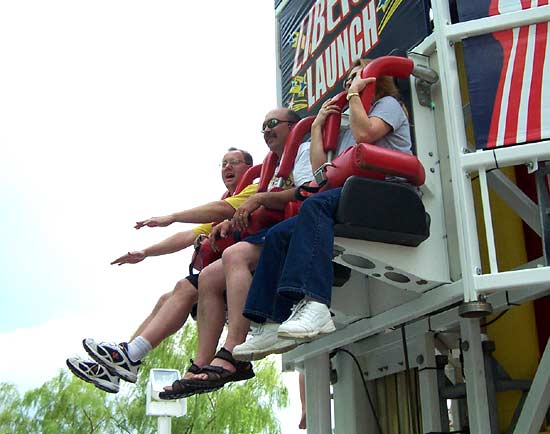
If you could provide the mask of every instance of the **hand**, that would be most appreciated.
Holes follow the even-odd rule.
[[[361,78],[359,73],[354,78],[348,90],[348,94],[351,93],[358,93],[362,92],[367,85],[376,82],[376,78],[374,77]]]
[[[137,251],[129,252],[126,254],[111,262],[111,265],[118,264],[116,265],[131,264],[135,264],[144,260],[147,256],[143,250],[139,250],[141,251]]]
[[[136,222],[135,229],[139,229],[145,226],[152,227],[164,227],[171,224],[175,221],[172,216],[168,215],[168,216],[157,217],[153,217],[145,220]]]
[[[341,110],[337,105],[332,103],[332,100],[326,100],[322,105],[312,125],[312,126],[321,127],[325,124],[327,117],[331,114],[340,114]]]
[[[247,227],[249,223],[248,219],[251,213],[261,206],[261,203],[258,196],[262,193],[258,193],[249,197],[242,205],[237,208],[235,212],[232,220],[236,229],[239,230],[243,230]]]
[[[216,243],[217,239],[225,238],[234,231],[232,220],[226,220],[220,223],[212,228],[212,230],[209,235],[210,244],[214,252],[219,252],[219,249]]]

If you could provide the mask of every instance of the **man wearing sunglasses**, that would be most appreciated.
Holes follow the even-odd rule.
[[[136,382],[141,359],[164,339],[179,329],[189,314],[190,305],[185,312],[179,308],[180,316],[172,320],[163,312],[172,306],[172,299],[162,300],[162,296],[155,309],[135,334],[136,338],[127,343],[98,343],[91,339],[85,339],[83,343],[86,350],[97,363],[91,363],[78,359],[68,359],[67,362],[73,373],[86,381],[94,382],[98,387],[103,386],[103,390],[116,392],[118,388],[118,377],[131,382]],[[266,116],[262,128],[264,139],[270,150],[281,157],[287,136],[296,122],[301,120],[296,113],[288,109],[281,108],[270,111]],[[276,193],[260,193],[258,200],[251,200],[257,195],[252,195],[230,210],[230,214],[221,214],[228,211],[225,206],[221,211],[215,206],[216,216],[203,221],[219,221],[233,216],[236,208],[240,211],[243,218],[261,205],[274,208],[283,206],[294,197],[294,191]],[[160,217],[155,217],[135,223],[137,229],[146,226],[166,226],[174,222],[198,222],[199,216],[204,217],[205,206]],[[300,183],[313,178],[309,159],[309,143],[305,143],[300,148],[297,159],[302,163],[295,165],[294,176]],[[226,156],[222,165],[222,174],[238,166],[238,159]],[[186,297],[196,299],[196,290],[183,279],[183,283],[187,289]],[[223,291],[225,287],[223,272],[220,268],[222,286],[221,291],[223,304]],[[190,368],[190,373],[199,369],[197,361]],[[224,176],[224,182],[231,178],[231,176]],[[100,374],[103,383],[99,384],[98,378]],[[222,316],[225,322],[225,306]],[[115,263],[126,257],[122,256]],[[111,384],[116,382],[116,388]],[[151,329],[156,333],[150,333]]]
[[[221,260],[214,262],[202,270],[199,285],[198,325],[199,331],[198,350],[194,362],[182,380],[176,382],[160,396],[164,399],[174,399],[191,395],[196,391],[204,392],[217,389],[227,381],[240,381],[254,376],[251,364],[247,362],[237,362],[230,356],[233,346],[242,342],[248,331],[248,324],[243,331],[239,327],[243,322],[242,310],[255,265],[260,255],[267,228],[224,250]],[[291,180],[283,191],[272,191],[257,193],[246,200],[236,211],[232,222],[227,221],[217,226],[209,236],[213,242],[217,234],[232,233],[233,229],[243,230],[248,224],[248,219],[251,213],[261,206],[273,209],[284,209],[285,205],[294,199],[295,188],[313,180],[309,151],[309,141],[300,145],[294,163]],[[280,157],[283,151],[286,138],[299,117],[290,110],[281,108],[272,111],[267,114],[262,125],[264,139],[270,150]],[[226,320],[224,291],[227,297],[227,321],[229,325],[228,335],[222,349],[215,355],[216,348]],[[204,380],[220,379],[219,385],[214,381],[211,388]]]
[[[123,344],[133,360],[139,360],[166,338],[182,327],[197,300],[198,275],[191,275],[176,284],[174,290],[161,296],[153,310],[136,331],[128,344]],[[257,191],[257,184],[251,184],[233,197],[235,190],[243,175],[253,164],[252,156],[248,152],[230,147],[222,159],[221,168],[222,180],[227,190],[225,199],[208,203],[198,207],[161,217],[155,217],[135,223],[137,229],[144,226],[166,226],[174,222],[185,222],[194,223],[219,221],[232,216],[236,208]],[[199,235],[207,235],[212,227],[212,223],[206,223],[189,230],[178,233],[156,244],[142,250],[129,252],[115,260],[110,264],[135,264],[150,256],[156,256],[174,253],[192,245]],[[67,359],[67,366],[75,375],[105,391],[116,393],[119,389],[119,377],[110,373],[107,368],[94,361],[74,357]],[[137,366],[133,371],[129,366],[121,377],[135,383]]]

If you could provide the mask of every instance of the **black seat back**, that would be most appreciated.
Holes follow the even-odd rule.
[[[374,241],[407,246],[417,246],[429,237],[429,217],[419,196],[413,187],[405,184],[357,177],[353,176],[345,180],[335,220],[335,236]]]

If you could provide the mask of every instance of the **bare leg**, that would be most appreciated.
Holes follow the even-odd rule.
[[[186,279],[182,279],[176,285],[170,295],[161,306],[156,315],[151,318],[140,334],[150,343],[153,348],[160,344],[163,340],[177,331],[184,325],[187,319],[193,305],[197,299],[197,291],[193,285]]]
[[[245,242],[243,242],[226,249],[222,257],[224,271],[226,278],[228,311],[229,329],[224,348],[231,352],[235,346],[244,342],[250,326],[250,321],[242,315],[242,314],[252,280],[252,271],[254,270],[260,255],[262,246]]]
[[[195,362],[198,366],[203,366],[211,362],[214,356],[221,333],[225,323],[225,303],[223,295],[225,288],[225,279],[221,258],[202,270],[199,279],[198,327],[198,349]],[[201,375],[196,378],[206,378]]]
[[[250,326],[250,321],[241,314],[243,310],[248,292],[252,279],[252,271],[255,267],[259,258],[261,251],[261,246],[245,242],[240,242],[226,249],[222,256],[223,268],[227,290],[227,298],[229,329],[226,341],[223,347],[231,352],[235,346],[244,342]],[[210,362],[211,365],[220,366],[226,369],[230,372],[234,372],[235,368],[232,364],[224,360],[216,358]],[[206,375],[202,374],[199,378],[207,379]]]
[[[299,424],[299,429],[306,429],[306,410],[305,387],[305,377],[304,373],[300,371],[299,374],[299,389],[300,397],[302,412],[301,418]]]
[[[167,292],[160,297],[152,311],[147,317],[140,325],[134,333],[129,340],[129,342],[133,340],[143,332],[143,331],[148,325],[158,312],[164,303],[169,299],[173,292]]]

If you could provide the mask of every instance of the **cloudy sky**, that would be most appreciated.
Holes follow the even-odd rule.
[[[109,262],[129,250],[143,248],[190,226],[133,230],[134,221],[183,209],[218,198],[224,190],[219,175],[219,159],[230,145],[249,150],[259,162],[266,153],[260,130],[264,114],[276,105],[274,2],[253,0],[203,2],[123,0],[17,0],[0,0],[0,317],[0,382],[15,383],[21,391],[37,386],[55,375],[69,355],[82,353],[81,341],[85,336],[103,340],[126,340],[154,304],[160,294],[172,288],[175,282],[186,275],[190,251],[120,267],[110,266]],[[298,420],[296,411],[288,413],[290,423],[283,433],[293,433]],[[299,406],[296,393],[292,393],[294,410]]]

